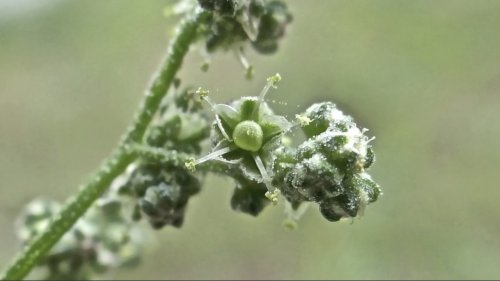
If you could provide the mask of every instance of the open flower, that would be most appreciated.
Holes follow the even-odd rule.
[[[222,104],[213,104],[208,97],[206,91],[197,90],[201,97],[209,103],[215,115],[212,134],[212,139],[214,147],[211,153],[193,162],[186,164],[191,167],[209,160],[219,160],[232,165],[236,165],[247,179],[260,183],[264,183],[267,188],[266,197],[276,203],[278,191],[271,183],[272,177],[273,150],[280,146],[282,135],[290,129],[291,124],[285,117],[274,114],[264,99],[271,86],[275,88],[281,77],[277,74],[269,78],[259,97],[243,97],[230,105]]]

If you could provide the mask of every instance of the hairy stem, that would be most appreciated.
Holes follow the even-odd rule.
[[[192,158],[192,155],[186,153],[178,152],[174,150],[167,150],[160,148],[153,147],[142,145],[131,146],[132,151],[141,157],[157,163],[162,163],[160,164],[167,165],[182,168],[186,168],[185,164],[188,160]]]
[[[151,147],[146,145],[136,145],[130,147],[131,152],[137,154],[137,156],[146,159],[151,162],[160,163],[163,165],[171,166],[175,167],[189,170],[186,163],[194,159],[194,155],[189,154],[172,150],[166,150],[162,148]],[[224,174],[228,172],[228,168],[227,165],[217,161],[208,161],[196,165],[196,171],[201,172],[207,172],[220,173]]]
[[[29,244],[23,250],[12,262],[10,266],[2,273],[2,280],[19,280],[24,278],[31,270],[74,224],[101,195],[109,186],[114,179],[123,172],[126,168],[137,156],[133,149],[129,149],[130,145],[141,143],[147,128],[158,108],[162,99],[166,94],[181,65],[190,45],[195,38],[198,26],[205,14],[200,12],[187,15],[180,24],[175,37],[169,46],[167,55],[161,64],[159,69],[154,76],[129,128],[122,138],[118,146],[86,184],[81,187],[79,193],[74,197],[70,198],[61,211],[54,219],[46,230]]]

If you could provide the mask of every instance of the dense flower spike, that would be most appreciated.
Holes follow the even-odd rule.
[[[110,269],[123,266],[129,266],[135,264],[139,261],[142,245],[142,234],[137,225],[133,225],[122,213],[124,206],[116,197],[108,196],[99,201],[59,242],[40,263],[36,277],[51,280],[71,279],[76,280],[88,279],[96,272],[104,272]],[[27,243],[47,227],[49,223],[61,208],[60,204],[54,201],[45,199],[37,199],[28,204],[18,220],[17,229],[18,236],[23,243]]]
[[[300,118],[308,122],[300,122],[307,140],[292,151],[283,152],[275,159],[283,161],[275,164],[278,173],[283,179],[281,183],[285,197],[297,207],[304,201],[317,202],[324,217],[333,222],[346,217],[355,217],[363,212],[366,205],[377,200],[381,192],[379,187],[365,171],[370,167],[374,160],[374,154],[370,142],[374,139],[366,137],[367,130],[358,128],[350,116],[344,115],[332,102],[326,102],[311,105]]]

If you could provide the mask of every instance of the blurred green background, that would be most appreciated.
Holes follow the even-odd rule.
[[[202,193],[191,201],[184,227],[180,230],[167,228],[155,233],[140,268],[119,271],[111,277],[135,279],[238,279],[247,278],[296,279],[427,278],[440,279],[500,279],[500,151],[497,146],[500,139],[500,1],[431,1],[363,1],[289,0],[295,19],[279,52],[272,56],[249,55],[257,71],[251,83],[244,79],[243,70],[232,55],[216,55],[208,74],[198,70],[202,60],[197,52],[191,52],[180,75],[186,82],[211,89],[215,100],[222,102],[244,95],[257,95],[268,75],[278,72],[284,77],[279,89],[269,97],[288,104],[276,103],[276,111],[293,115],[315,101],[332,100],[378,138],[374,142],[378,161],[370,171],[385,191],[382,199],[369,207],[364,217],[351,222],[328,223],[314,207],[304,216],[297,231],[287,232],[281,227],[282,207],[268,208],[258,219],[230,211],[231,181],[215,177],[209,179]],[[106,1],[0,0],[0,174],[1,184],[0,211],[0,265],[5,265],[18,248],[12,225],[23,204],[40,195],[62,200],[72,194],[112,149],[129,121],[144,88],[164,51],[176,19],[163,17],[163,8],[173,1],[110,0]]]

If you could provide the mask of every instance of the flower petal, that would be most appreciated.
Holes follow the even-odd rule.
[[[262,115],[259,121],[259,124],[263,130],[264,138],[264,143],[272,138],[289,130],[292,125],[285,117],[277,115]]]
[[[229,127],[234,128],[241,120],[240,115],[236,109],[228,105],[224,104],[215,104],[214,109],[215,113],[219,116],[222,121],[226,123]]]
[[[255,97],[249,97],[247,98],[243,98],[242,97],[240,106],[239,111],[241,115],[241,120],[250,120],[257,121],[257,116],[259,112],[260,103],[259,102]]]

